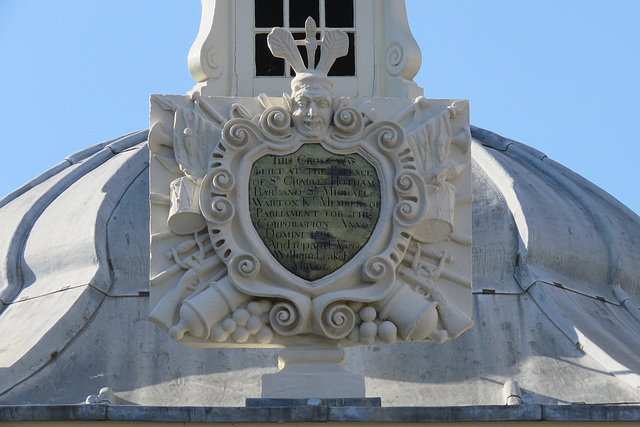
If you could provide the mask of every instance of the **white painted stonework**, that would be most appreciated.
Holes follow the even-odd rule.
[[[262,93],[279,97],[281,93],[288,92],[290,78],[262,77],[254,75],[254,57],[250,48],[254,42],[254,0],[201,0],[203,9],[199,32],[189,54],[189,70],[196,81],[194,91],[209,96],[239,96],[244,97],[257,96]],[[414,98],[423,94],[422,89],[412,80],[421,66],[421,51],[409,28],[404,0],[354,0],[354,31],[356,39],[363,41],[357,44],[356,67],[356,76],[334,78],[335,91],[342,96],[381,97],[395,97]],[[320,2],[321,14],[324,14],[324,2]]]
[[[321,42],[321,61],[306,68],[288,30],[274,29],[268,38],[273,55],[285,58],[297,73],[291,84],[292,92],[281,97],[209,97],[195,92],[190,96],[153,96],[151,103],[150,161],[151,241],[151,319],[175,339],[191,346],[272,346],[334,344],[345,346],[403,341],[447,341],[471,327],[471,208],[470,133],[467,101],[337,96],[326,73],[335,59],[347,53],[347,35],[337,30],[326,32]],[[342,259],[335,267],[309,276],[296,270],[297,259],[288,264],[274,247],[273,233],[286,237],[285,245],[293,257],[318,244],[318,257]],[[309,207],[305,210],[283,209],[287,215],[301,215],[302,221],[290,221],[292,229],[309,226],[310,231],[287,231],[285,222],[263,221],[261,203],[285,201]],[[312,162],[357,162],[361,165],[331,177],[332,185],[309,186],[314,173],[329,173]],[[321,188],[326,196],[345,182],[353,200],[349,205],[368,209],[329,208],[329,199],[310,192]],[[285,179],[294,168],[264,169],[257,164],[297,162],[307,178]],[[349,234],[370,225],[360,241]],[[335,239],[322,247],[317,232]],[[377,198],[369,195],[365,187],[376,187]],[[357,216],[378,219],[358,222]],[[346,217],[328,222],[326,216]],[[269,216],[282,214],[270,209]],[[292,200],[285,193],[298,195]]]

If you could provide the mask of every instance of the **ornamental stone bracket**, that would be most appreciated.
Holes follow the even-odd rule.
[[[236,346],[251,347],[303,345],[332,345],[345,346],[402,341],[445,341],[471,328],[471,185],[468,101],[334,97],[326,71],[345,48],[344,32],[326,33],[322,43],[322,55],[317,67],[306,68],[287,30],[274,29],[268,42],[275,55],[285,57],[296,71],[291,94],[278,98],[263,96],[252,98],[163,95],[152,96],[150,137],[151,319],[179,342],[202,347]]]

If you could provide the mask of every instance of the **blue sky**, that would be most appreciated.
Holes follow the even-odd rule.
[[[640,213],[640,167],[636,129],[640,118],[640,0],[538,0],[534,1],[460,0],[453,2],[407,0],[411,28],[423,52],[422,68],[415,80],[423,87],[428,98],[470,98],[472,124],[530,145],[597,184],[635,211]],[[187,69],[187,54],[199,27],[200,4],[199,0],[31,0],[0,0],[0,147],[0,197],[84,147],[148,126],[148,98],[151,93],[185,94],[195,84]]]

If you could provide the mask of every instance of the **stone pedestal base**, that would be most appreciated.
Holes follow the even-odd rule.
[[[279,363],[282,369],[278,373],[262,375],[262,398],[275,399],[342,398],[365,398],[365,385],[364,376],[360,374],[349,373],[344,368],[346,355],[343,349],[335,348],[289,348],[281,351],[279,357]]]

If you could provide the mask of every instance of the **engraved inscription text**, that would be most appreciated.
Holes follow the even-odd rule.
[[[264,155],[253,164],[249,184],[249,203],[252,222],[262,240],[270,252],[288,271],[308,281],[317,280],[335,271],[354,257],[369,239],[378,220],[381,202],[380,184],[375,168],[359,154],[340,155],[331,153],[318,144],[305,144],[297,152],[287,155]]]

